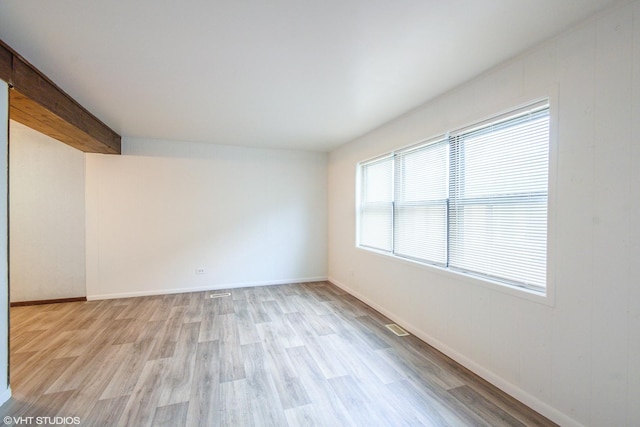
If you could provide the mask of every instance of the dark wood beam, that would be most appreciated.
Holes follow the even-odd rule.
[[[12,58],[13,56],[11,52],[2,45],[0,45],[0,79],[6,82],[10,83],[12,66]]]
[[[10,119],[14,120],[73,147],[84,152],[93,153],[120,154],[119,148],[119,144],[107,145],[102,143],[88,133],[75,126],[68,121],[53,113],[48,109],[36,102],[31,98],[26,96],[14,88],[10,92]]]
[[[82,151],[94,153],[115,154],[121,154],[121,137],[58,87],[54,83],[5,44],[0,41],[0,78],[8,82],[12,88],[10,92],[10,118]],[[7,77],[7,63],[10,67]]]

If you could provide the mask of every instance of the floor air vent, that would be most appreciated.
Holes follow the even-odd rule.
[[[211,294],[210,293],[209,298],[213,299],[214,298],[218,298],[227,297],[231,295],[231,293],[219,293],[215,294]]]
[[[410,334],[398,325],[396,324],[387,324],[389,325],[384,325],[391,331],[398,336],[407,336]]]

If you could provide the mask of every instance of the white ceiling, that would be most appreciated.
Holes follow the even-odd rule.
[[[364,133],[463,82],[609,5],[614,0],[153,0],[5,0],[0,2],[0,37],[99,118],[123,136],[207,142],[253,146],[329,150]]]

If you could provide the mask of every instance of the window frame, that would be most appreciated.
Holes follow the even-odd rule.
[[[358,162],[356,166],[356,186],[358,197],[361,189],[360,175],[361,167],[373,160],[385,157],[394,157],[399,153],[415,150],[446,138],[451,153],[451,137],[460,134],[482,128],[491,122],[496,122],[515,115],[521,111],[533,108],[537,105],[546,104],[549,120],[547,146],[548,152],[546,184],[546,279],[544,288],[532,287],[501,278],[449,266],[450,242],[449,206],[452,194],[448,194],[447,207],[446,265],[432,263],[406,256],[395,254],[393,244],[390,251],[383,252],[360,245],[360,236],[356,232],[356,247],[365,251],[393,258],[401,262],[414,265],[452,277],[465,280],[517,296],[550,305],[554,304],[554,272],[553,255],[554,249],[551,243],[555,228],[555,224],[553,220],[555,205],[555,189],[553,185],[556,173],[556,133],[557,111],[554,90],[550,93],[534,100],[529,99],[518,106],[504,109],[502,113],[492,115],[485,119],[437,136],[369,160]],[[448,168],[449,180],[452,174],[452,160]],[[356,206],[360,207],[360,200],[356,196]],[[359,210],[356,214],[356,223],[359,223]],[[394,205],[396,195],[394,190]],[[395,228],[394,222],[391,229]],[[395,158],[393,161],[395,169]]]

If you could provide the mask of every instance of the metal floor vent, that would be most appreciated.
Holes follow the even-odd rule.
[[[406,336],[410,335],[410,334],[397,324],[387,324],[386,327],[396,335],[399,336]]]
[[[227,297],[231,295],[231,293],[219,293],[215,294],[211,294],[210,293],[209,298],[213,299],[214,298],[218,298]]]

